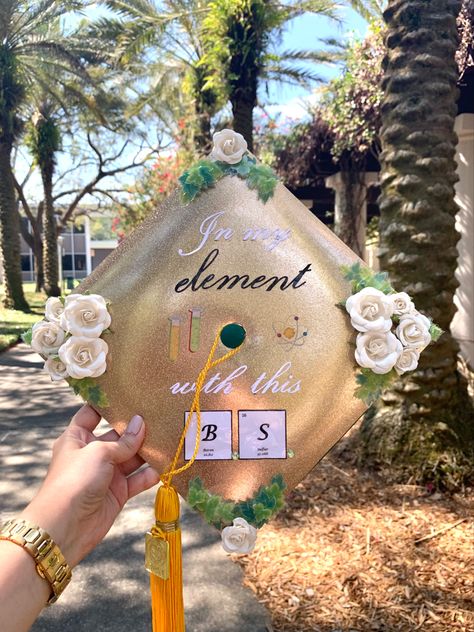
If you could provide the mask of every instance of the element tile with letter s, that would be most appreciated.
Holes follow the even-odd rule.
[[[240,410],[238,414],[239,416],[239,459],[285,459],[287,455],[286,424],[286,410]]]

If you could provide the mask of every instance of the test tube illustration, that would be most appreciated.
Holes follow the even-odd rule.
[[[194,352],[198,351],[200,344],[201,325],[201,321],[202,309],[198,308],[194,308],[189,311],[191,315],[190,320],[189,350],[194,353]]]
[[[178,316],[173,316],[169,318],[170,325],[169,338],[169,356],[170,360],[175,361],[177,360],[179,354],[180,344],[180,339],[181,321]]]

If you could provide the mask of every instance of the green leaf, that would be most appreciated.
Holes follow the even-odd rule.
[[[208,160],[200,160],[183,173],[178,179],[181,185],[183,197],[186,202],[190,202],[201,192],[213,186],[217,180],[223,177],[224,172],[218,163]]]
[[[275,174],[271,168],[265,165],[259,164],[254,164],[250,167],[247,179],[247,184],[250,189],[255,189],[259,198],[265,203],[273,196],[278,180]]]
[[[32,338],[32,327],[30,328],[21,334],[21,338],[25,344],[31,346]]]
[[[252,166],[256,164],[256,160],[251,158],[248,156],[244,156],[240,162],[232,166],[232,172],[244,179],[248,177],[250,173]]]
[[[393,381],[397,376],[397,372],[393,369],[389,372],[385,374],[376,374],[371,370],[366,368],[362,368],[360,373],[356,377],[356,379],[358,386],[355,391],[355,396],[363,401],[369,406],[375,402],[379,398],[381,394]]]
[[[105,393],[92,377],[82,378],[83,379],[68,378],[67,381],[74,391],[76,395],[78,395],[85,401],[102,408],[109,406],[108,398]]]
[[[351,266],[341,266],[341,268],[344,278],[352,282],[352,292],[356,293],[366,287],[373,287],[387,294],[393,293],[394,290],[390,283],[388,274],[384,272],[380,272],[374,273],[370,268],[361,266],[360,262],[357,262]]]
[[[431,336],[432,341],[435,342],[439,339],[444,332],[439,326],[434,323],[432,323],[430,327],[429,332]]]

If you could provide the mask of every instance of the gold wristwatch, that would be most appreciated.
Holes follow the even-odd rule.
[[[24,548],[34,559],[38,574],[49,582],[52,592],[47,604],[49,605],[55,602],[69,583],[72,575],[71,570],[58,546],[46,531],[24,520],[17,520],[13,519],[4,523],[0,530],[0,540],[8,540]]]

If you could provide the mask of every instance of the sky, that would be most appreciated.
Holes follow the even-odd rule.
[[[354,37],[360,38],[365,35],[367,28],[367,22],[351,9],[343,6],[342,12],[343,24],[335,24],[326,18],[309,14],[296,18],[286,28],[281,43],[275,43],[276,50],[307,49],[314,49],[316,42],[330,37],[347,40]],[[266,112],[272,116],[280,115],[281,119],[292,119],[296,122],[307,115],[307,104],[316,100],[315,91],[306,88],[286,85],[270,85],[269,92],[265,106]],[[37,201],[41,198],[41,182],[38,174],[34,174],[28,184],[27,193],[29,197]],[[71,165],[66,146],[58,157],[58,172],[65,170]],[[321,66],[319,72],[325,80],[332,78],[339,72],[338,67]],[[104,9],[92,6],[86,10],[85,17],[93,19],[104,13]],[[134,170],[120,177],[127,185],[132,183],[138,171]],[[28,167],[27,161],[20,157],[17,166],[20,176],[27,171]],[[73,17],[67,20],[66,26],[73,26],[79,18]],[[86,168],[81,175],[88,180],[91,175]],[[134,156],[124,156],[124,161],[130,162]],[[65,178],[64,185],[68,184]]]

